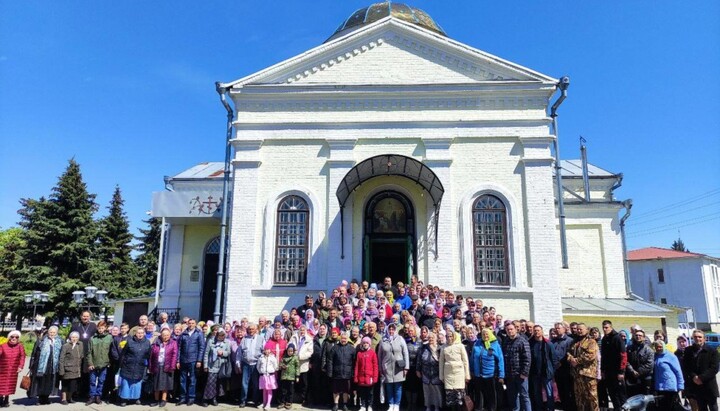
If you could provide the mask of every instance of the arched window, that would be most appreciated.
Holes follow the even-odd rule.
[[[500,199],[492,195],[482,195],[473,203],[473,225],[474,275],[476,285],[497,285],[504,286],[509,285],[507,221],[506,207]]]
[[[279,285],[306,285],[306,280],[308,256],[308,245],[309,211],[307,203],[304,199],[298,196],[291,195],[283,199],[278,206],[277,217],[276,258],[274,284]]]

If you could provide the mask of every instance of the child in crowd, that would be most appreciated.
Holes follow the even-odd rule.
[[[271,406],[273,391],[278,388],[275,374],[278,369],[278,360],[271,352],[270,348],[265,348],[262,355],[257,364],[257,368],[260,375],[259,380],[259,387],[263,393],[263,409],[267,411]]]
[[[278,408],[291,409],[293,400],[295,383],[299,382],[299,360],[295,353],[295,347],[293,344],[289,344],[281,361],[279,366],[281,373],[280,380],[281,396]]]

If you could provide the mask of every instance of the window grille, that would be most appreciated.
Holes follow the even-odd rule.
[[[299,196],[288,196],[282,200],[278,208],[277,217],[276,256],[276,263],[274,281],[274,285],[306,285],[306,280],[308,256],[308,234],[309,212],[306,201]]]
[[[507,220],[506,207],[500,199],[491,195],[483,195],[476,200],[473,206],[473,234],[475,271],[475,285],[486,285],[505,286],[509,285],[508,264],[508,255]]]

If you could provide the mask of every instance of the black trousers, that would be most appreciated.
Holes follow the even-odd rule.
[[[614,409],[619,411],[627,398],[624,381],[618,380],[617,375],[605,373],[604,386],[606,390]]]
[[[571,369],[567,366],[562,366],[555,372],[555,379],[563,411],[576,411],[576,403],[574,393],[574,384]],[[599,388],[598,391],[602,391]]]
[[[374,386],[357,386],[358,395],[360,399],[361,408],[373,407],[374,393]]]
[[[483,410],[484,407],[489,411],[495,411],[497,406],[497,396],[496,379],[493,377],[489,378],[473,377],[472,381],[474,405],[476,410]]]
[[[307,402],[306,401],[308,393],[308,382],[309,384],[308,378],[309,372],[305,372],[300,374],[300,381],[298,387],[296,387],[299,394],[299,399],[301,403]]]
[[[294,390],[295,385],[295,381],[291,380],[280,380],[280,389],[281,395],[279,401],[280,404],[288,404],[293,402]]]

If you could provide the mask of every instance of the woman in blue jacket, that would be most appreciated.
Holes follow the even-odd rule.
[[[503,384],[504,374],[504,362],[503,355],[500,344],[490,328],[484,328],[481,333],[481,339],[476,342],[472,351],[472,356],[470,360],[470,368],[475,396],[474,401],[476,410],[481,410],[486,407],[488,411],[495,411],[497,402],[496,395],[496,383]]]
[[[678,392],[684,390],[684,380],[678,359],[674,354],[667,351],[663,340],[658,340],[651,343],[655,352],[653,373],[654,389],[661,398],[657,403],[657,407],[659,411],[671,410],[674,403],[679,402]]]

